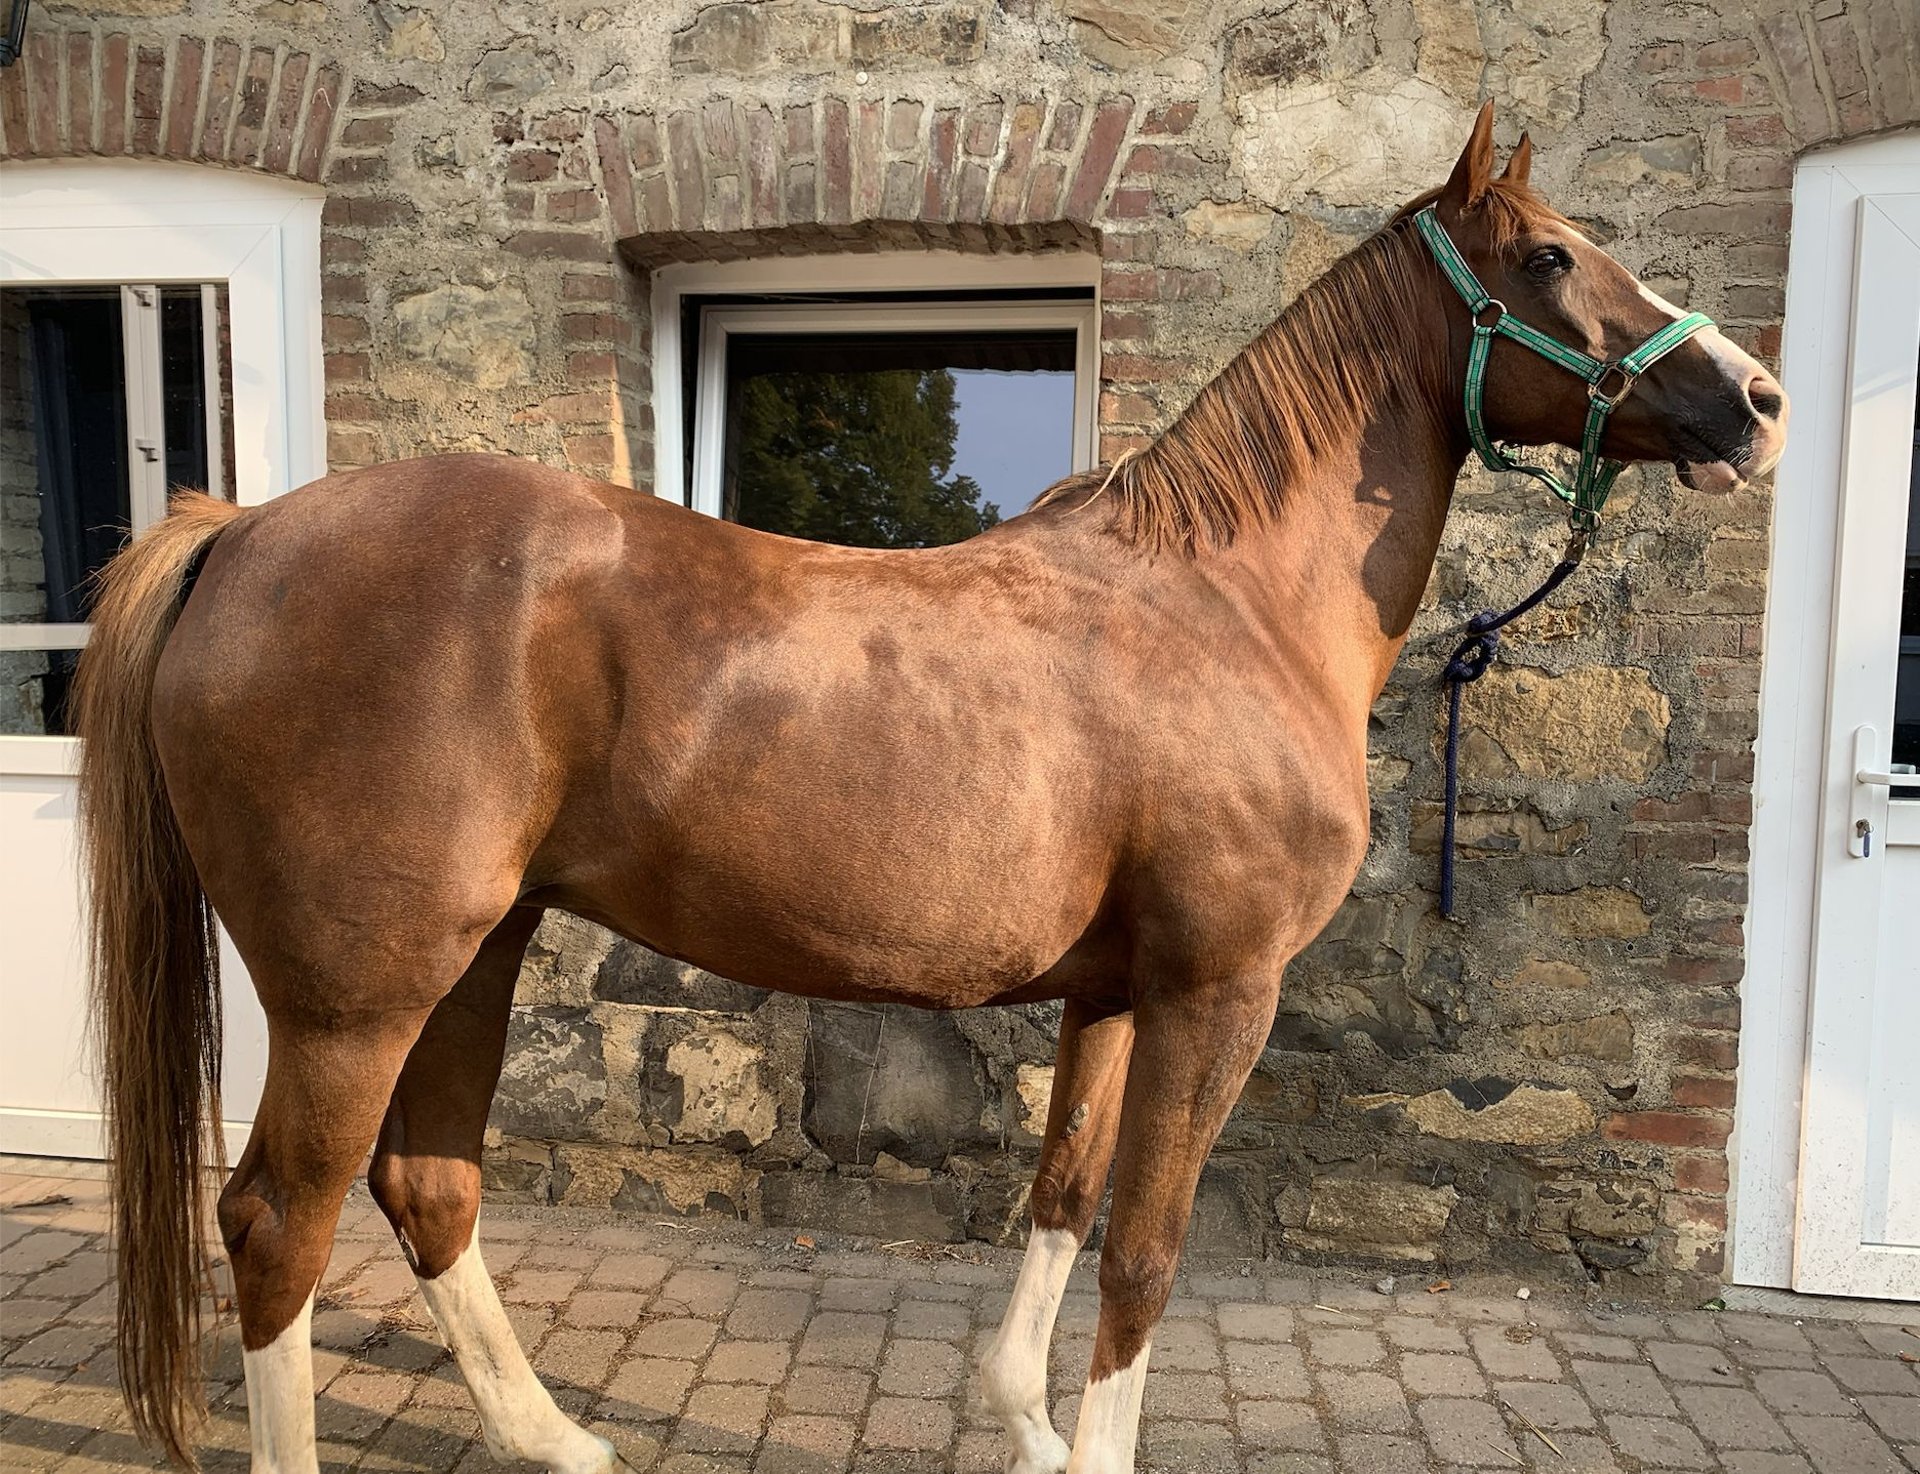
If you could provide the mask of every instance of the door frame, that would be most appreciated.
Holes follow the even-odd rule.
[[[1796,168],[1782,361],[1783,380],[1793,406],[1787,451],[1776,474],[1756,765],[1734,1138],[1730,1143],[1730,1279],[1739,1284],[1791,1288],[1793,1283],[1815,935],[1815,897],[1830,766],[1826,759],[1830,672],[1861,202],[1869,196],[1920,192],[1920,129],[1809,153]]]
[[[324,191],[311,185],[206,165],[140,160],[14,160],[0,163],[0,284],[47,286],[194,282],[227,284],[235,465],[234,501],[252,506],[325,474],[324,367],[321,336],[320,235]],[[264,1071],[264,1023],[237,955],[222,935],[229,1057],[242,1066],[228,1075],[226,1135],[232,1151],[243,1142]],[[70,737],[0,735],[0,784],[38,806],[35,816],[50,824],[68,823],[80,743]],[[0,1151],[96,1158],[104,1153],[98,1112],[0,1105]],[[49,956],[66,950],[72,973],[60,986],[83,976],[78,925],[68,939],[41,936]],[[0,895],[8,936],[16,925],[60,926],[57,916],[15,916],[9,897]],[[34,876],[43,896],[69,893],[59,875]],[[77,866],[69,845],[63,852],[77,900],[71,918],[78,923]]]

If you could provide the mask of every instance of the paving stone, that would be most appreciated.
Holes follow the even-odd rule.
[[[855,1425],[850,1419],[809,1415],[790,1415],[774,1419],[754,1466],[755,1474],[838,1474],[849,1465],[856,1434]]]
[[[1847,1417],[1855,1410],[1830,1378],[1821,1373],[1795,1370],[1769,1370],[1757,1373],[1753,1378],[1755,1390],[1768,1407],[1780,1413]]]
[[[884,1395],[933,1399],[948,1397],[961,1390],[964,1380],[964,1364],[960,1352],[953,1346],[944,1342],[900,1340],[896,1338],[890,1343],[881,1366],[878,1386]]]
[[[1401,1376],[1408,1390],[1422,1396],[1475,1397],[1486,1395],[1487,1382],[1478,1365],[1469,1356],[1432,1353],[1408,1353],[1400,1359]]]
[[[1793,1447],[1783,1428],[1753,1393],[1743,1388],[1682,1385],[1672,1391],[1684,1412],[1712,1447],[1723,1449],[1784,1450]]]
[[[1740,1378],[1726,1352],[1720,1346],[1667,1341],[1654,1341],[1645,1344],[1646,1354],[1662,1377],[1677,1381],[1690,1381],[1724,1385],[1736,1384]]]
[[[1572,1364],[1574,1374],[1595,1406],[1604,1410],[1649,1416],[1674,1416],[1678,1411],[1653,1368],[1642,1365],[1576,1361]]]
[[[1445,1462],[1472,1464],[1496,1462],[1520,1463],[1505,1421],[1490,1403],[1452,1398],[1430,1398],[1417,1404],[1417,1415],[1436,1457]]]
[[[1312,1360],[1323,1366],[1354,1368],[1367,1368],[1381,1366],[1385,1360],[1385,1347],[1379,1334],[1370,1330],[1343,1329],[1318,1329],[1307,1332],[1308,1351]]]
[[[1620,1452],[1656,1468],[1711,1469],[1717,1462],[1693,1431],[1677,1419],[1610,1412],[1604,1420],[1615,1446]]]
[[[1152,1366],[1163,1371],[1216,1371],[1220,1365],[1220,1351],[1218,1337],[1211,1324],[1199,1319],[1163,1321],[1153,1335]]]
[[[971,1317],[966,1305],[916,1300],[903,1300],[893,1314],[893,1332],[897,1337],[919,1340],[961,1341],[971,1332]]]
[[[1571,1356],[1587,1359],[1638,1360],[1641,1352],[1632,1341],[1622,1337],[1570,1332],[1555,1333],[1554,1341]]]
[[[820,1288],[819,1303],[822,1309],[838,1311],[884,1313],[892,1308],[899,1287],[891,1281],[882,1279],[856,1279],[839,1278],[827,1280]]]
[[[1315,1409],[1305,1402],[1251,1399],[1238,1402],[1233,1409],[1235,1424],[1243,1441],[1256,1448],[1319,1451],[1325,1447],[1326,1439]]]
[[[1407,1315],[1396,1315],[1385,1319],[1382,1328],[1393,1345],[1404,1350],[1428,1352],[1464,1352],[1469,1348],[1459,1328],[1427,1318]]]
[[[1825,1368],[1844,1388],[1857,1393],[1871,1392],[1920,1397],[1920,1368],[1889,1356],[1847,1356],[1827,1358]],[[1916,1354],[1920,1356],[1920,1343],[1916,1343]]]
[[[868,1414],[862,1440],[870,1448],[933,1451],[943,1449],[953,1440],[955,1414],[946,1406],[917,1399],[883,1398],[875,1401]]]
[[[1217,1373],[1163,1372],[1155,1370],[1147,1379],[1143,1403],[1147,1416],[1188,1421],[1223,1421],[1229,1416],[1226,1380]]]
[[[675,1430],[674,1447],[700,1452],[749,1453],[758,1442],[766,1423],[769,1394],[764,1387],[703,1385],[693,1389]]]
[[[1793,1415],[1783,1419],[1789,1431],[1809,1456],[1819,1474],[1903,1474],[1901,1460],[1878,1434],[1863,1421],[1850,1418]]]
[[[1225,1344],[1224,1355],[1229,1383],[1236,1396],[1257,1399],[1281,1399],[1306,1397],[1311,1390],[1301,1351],[1295,1346],[1260,1342],[1229,1341]]]
[[[1139,1463],[1145,1474],[1238,1474],[1241,1462],[1231,1429],[1223,1425],[1170,1419],[1143,1426],[1139,1443]]]
[[[695,1367],[691,1361],[644,1356],[628,1356],[616,1370],[599,1405],[601,1415],[625,1421],[657,1421],[677,1414],[694,1379]]]
[[[1721,1454],[1721,1465],[1726,1474],[1814,1474],[1812,1467],[1801,1455],[1751,1451],[1734,1451]]]
[[[704,1355],[714,1342],[718,1330],[712,1322],[688,1318],[673,1317],[649,1321],[640,1327],[629,1344],[629,1354],[676,1359],[693,1359]]]
[[[1429,1466],[1425,1445],[1415,1438],[1366,1433],[1350,1433],[1338,1436],[1337,1449],[1340,1465],[1354,1474],[1425,1474]]]
[[[813,1304],[811,1295],[793,1290],[750,1288],[740,1292],[727,1317],[726,1328],[729,1334],[748,1340],[785,1341],[799,1334],[812,1314]]]
[[[863,1367],[875,1367],[886,1334],[887,1318],[881,1314],[826,1310],[816,1314],[802,1337],[797,1358],[803,1363]]]
[[[732,1269],[681,1269],[670,1275],[658,1289],[656,1306],[676,1314],[702,1318],[719,1318],[725,1315],[739,1293],[739,1275]]]
[[[645,1294],[623,1291],[584,1289],[574,1294],[562,1310],[563,1321],[571,1325],[587,1328],[606,1328],[627,1331],[640,1324],[646,1314],[651,1297]]]
[[[1293,1316],[1286,1308],[1258,1303],[1223,1303],[1217,1309],[1217,1320],[1222,1335],[1230,1340],[1283,1342],[1290,1339],[1293,1331]]]
[[[785,1379],[792,1357],[791,1349],[783,1342],[727,1341],[717,1346],[708,1359],[702,1373],[704,1381],[722,1383],[748,1383],[773,1386]]]
[[[1524,1326],[1489,1326],[1474,1326],[1468,1333],[1476,1355],[1490,1376],[1500,1379],[1559,1380],[1561,1369],[1544,1336]]]
[[[776,1401],[789,1412],[797,1414],[826,1414],[844,1417],[856,1417],[865,1406],[873,1385],[873,1376],[862,1371],[823,1366],[797,1366]]]
[[[1859,1398],[1859,1405],[1884,1436],[1898,1443],[1920,1443],[1920,1397],[1909,1395],[1866,1395]]]
[[[597,1263],[591,1272],[588,1283],[597,1288],[640,1290],[656,1288],[672,1269],[672,1261],[654,1253],[609,1253]]]
[[[1405,1396],[1398,1381],[1381,1373],[1368,1371],[1351,1372],[1323,1370],[1316,1376],[1335,1426],[1384,1433],[1398,1432],[1411,1427],[1412,1421]]]
[[[1517,1411],[1538,1428],[1550,1431],[1592,1429],[1595,1425],[1594,1416],[1586,1401],[1574,1387],[1561,1383],[1502,1382],[1495,1386],[1496,1400]]]

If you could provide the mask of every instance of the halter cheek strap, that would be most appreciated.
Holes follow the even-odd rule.
[[[1605,363],[1519,321],[1482,286],[1438,219],[1435,207],[1429,205],[1414,216],[1416,227],[1445,276],[1469,308],[1474,323],[1463,398],[1470,441],[1489,470],[1525,473],[1543,483],[1569,505],[1576,529],[1591,529],[1624,463],[1603,458],[1600,448],[1609,416],[1649,366],[1713,322],[1704,313],[1691,313],[1665,326],[1618,360]],[[1548,468],[1518,460],[1492,441],[1484,421],[1484,389],[1492,342],[1496,334],[1511,339],[1582,379],[1588,386],[1589,408],[1583,433],[1578,466],[1571,484]]]

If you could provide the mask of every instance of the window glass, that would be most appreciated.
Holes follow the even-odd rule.
[[[160,288],[80,287],[8,287],[0,291],[0,628],[8,631],[0,651],[0,735],[61,735],[67,733],[66,700],[93,579],[170,486],[230,486],[230,448],[224,404],[231,379],[223,358],[224,293],[186,285]],[[144,356],[159,395],[151,405],[128,391],[128,363]]]
[[[728,343],[723,515],[765,530],[861,547],[920,547],[959,541],[989,528],[1071,469],[1075,354],[1074,332],[1052,329],[993,333],[735,334]]]
[[[1902,606],[1900,613],[1898,670],[1896,686],[1892,754],[1895,772],[1920,772],[1920,402],[1917,402],[1909,465],[1909,492]],[[1895,787],[1893,797],[1920,800],[1920,784]]]

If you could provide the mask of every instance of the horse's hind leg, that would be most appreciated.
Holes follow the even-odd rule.
[[[1101,1307],[1096,1342],[1068,1469],[1071,1474],[1131,1474],[1150,1340],[1172,1288],[1202,1166],[1268,1036],[1281,972],[1276,963],[1271,976],[1159,994],[1139,1002],[1134,1015],[1136,1028],[1121,1118],[1112,1207],[1100,1264]]]
[[[479,1412],[486,1444],[495,1457],[541,1463],[558,1474],[597,1474],[616,1465],[613,1447],[568,1420],[533,1373],[510,1326],[480,1254],[476,1228],[481,1192],[481,1152],[486,1119],[501,1068],[513,987],[527,943],[541,915],[537,909],[517,908],[491,934],[454,990],[436,1007],[407,1059],[380,1133],[368,1179],[375,1198],[396,1230],[436,1325],[453,1353]]]
[[[1068,1447],[1051,1426],[1046,1404],[1048,1351],[1057,1312],[1075,1255],[1089,1233],[1102,1196],[1117,1137],[1133,1027],[1130,1013],[1099,1012],[1087,1004],[1072,1002],[1063,1017],[1045,1139],[1031,1198],[1033,1229],[1015,1289],[999,1331],[981,1366],[986,1405],[1006,1426],[1012,1447],[1007,1467],[1010,1474],[1057,1474],[1066,1467]]]
[[[218,1218],[234,1275],[250,1418],[253,1474],[316,1474],[310,1327],[314,1291],[327,1260],[344,1194],[374,1138],[382,1110],[427,1009],[361,1015],[353,1021],[269,1018],[270,1056],[261,1104],[247,1145],[218,1201]]]

